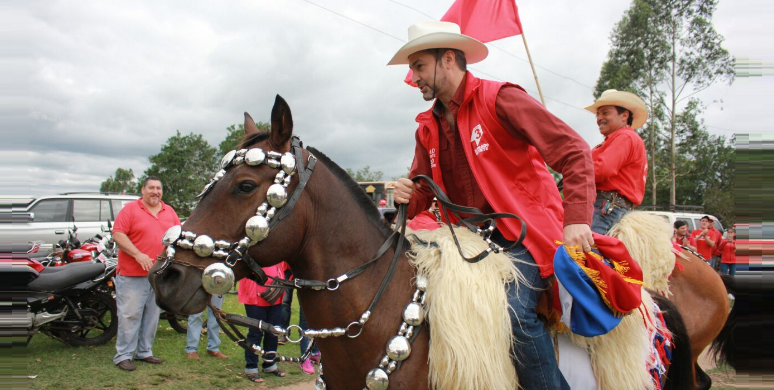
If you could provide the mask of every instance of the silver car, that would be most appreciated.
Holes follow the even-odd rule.
[[[126,204],[140,198],[133,195],[119,195],[100,193],[65,193],[59,195],[34,198],[0,196],[0,246],[4,252],[25,253],[30,241],[40,241],[44,243],[36,256],[46,255],[58,241],[66,239],[69,230],[76,226],[78,237],[81,241],[90,238],[107,229],[107,221],[114,221],[117,214]]]

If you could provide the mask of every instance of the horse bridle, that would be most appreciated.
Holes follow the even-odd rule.
[[[165,233],[162,242],[166,247],[162,265],[155,273],[161,275],[172,263],[203,269],[202,285],[209,294],[220,295],[232,289],[235,277],[232,269],[241,259],[253,273],[249,277],[262,286],[290,289],[337,290],[341,283],[358,275],[378,260],[397,242],[394,254],[386,275],[367,310],[363,312],[359,319],[351,322],[344,328],[312,330],[299,330],[301,336],[293,342],[297,343],[305,336],[310,338],[341,337],[355,338],[360,335],[373,310],[385,292],[397,266],[406,237],[407,205],[399,205],[396,226],[374,256],[368,261],[337,277],[324,281],[296,279],[292,282],[282,279],[268,276],[248,253],[250,247],[264,240],[274,226],[291,212],[309,181],[318,159],[310,152],[304,168],[303,145],[297,135],[291,138],[291,152],[283,154],[258,148],[234,150],[227,153],[221,161],[221,168],[198,196],[202,199],[226,173],[226,169],[244,164],[254,166],[265,164],[279,170],[267,193],[267,200],[258,207],[255,215],[248,220],[245,227],[246,236],[237,242],[214,240],[208,236],[182,230],[181,226],[174,226]],[[430,177],[419,175],[411,180],[427,182],[441,207],[445,219],[460,254],[467,261],[473,263],[480,261],[492,252],[506,251],[520,244],[526,235],[526,225],[518,216],[508,213],[485,214],[475,208],[456,205],[451,202],[440,187]],[[369,372],[365,382],[385,384],[390,373],[397,369],[410,352],[410,344],[418,336],[422,320],[421,307],[424,303],[426,280],[418,277],[416,282],[417,288],[411,302],[404,311],[404,321],[397,335],[388,342],[387,353],[377,368]],[[277,336],[286,336],[293,326],[286,329],[258,320],[239,315],[225,313],[210,304],[217,320],[226,334],[245,349],[264,354],[258,345],[250,345],[234,324],[261,329]],[[487,249],[472,258],[465,257],[451,223],[449,212],[456,216],[460,223],[481,235],[489,245]],[[489,238],[496,228],[496,218],[518,218],[523,228],[517,241],[504,249]],[[175,258],[175,246],[187,250],[192,250],[200,257],[213,257],[220,260],[204,268]],[[287,188],[296,172],[299,177],[298,185],[288,199]],[[307,358],[311,352],[313,343],[300,359],[281,357],[281,361],[300,361]],[[469,219],[461,219],[459,212],[475,215]],[[482,229],[473,224],[488,223],[488,228]],[[274,283],[265,285],[270,277]]]

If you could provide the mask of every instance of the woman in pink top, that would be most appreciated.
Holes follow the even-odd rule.
[[[238,294],[239,302],[244,304],[247,317],[273,324],[281,323],[283,290],[279,289],[272,289],[257,285],[254,281],[245,278],[239,281]],[[263,338],[263,349],[266,353],[262,365],[262,371],[282,378],[287,374],[278,368],[275,360],[278,343],[278,337],[270,334],[251,327],[248,332],[247,339],[249,345],[260,345]],[[245,350],[245,372],[249,380],[255,382],[264,382],[258,370],[259,357],[250,351]],[[263,269],[267,276],[279,278],[284,278],[284,271],[289,268],[287,263],[283,262]]]

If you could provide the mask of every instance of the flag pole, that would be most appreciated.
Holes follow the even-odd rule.
[[[529,49],[527,43],[523,30],[521,34],[522,37],[528,58],[533,74],[537,87],[541,101],[544,107],[545,106],[546,106],[544,98],[541,87],[539,83],[537,74],[536,74],[534,66]]]

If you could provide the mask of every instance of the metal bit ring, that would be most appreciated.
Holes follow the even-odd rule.
[[[293,344],[297,344],[301,342],[301,340],[305,337],[305,333],[303,329],[299,326],[295,324],[291,324],[286,328],[286,332],[285,336],[288,341],[289,342]],[[299,333],[299,337],[295,340],[291,338],[291,329],[295,329],[293,328],[298,329]]]
[[[357,321],[353,321],[345,329],[347,337],[352,338],[357,338],[362,333],[364,326],[364,325]],[[357,333],[353,334],[351,334],[350,330],[353,326],[358,327],[358,329]]]

